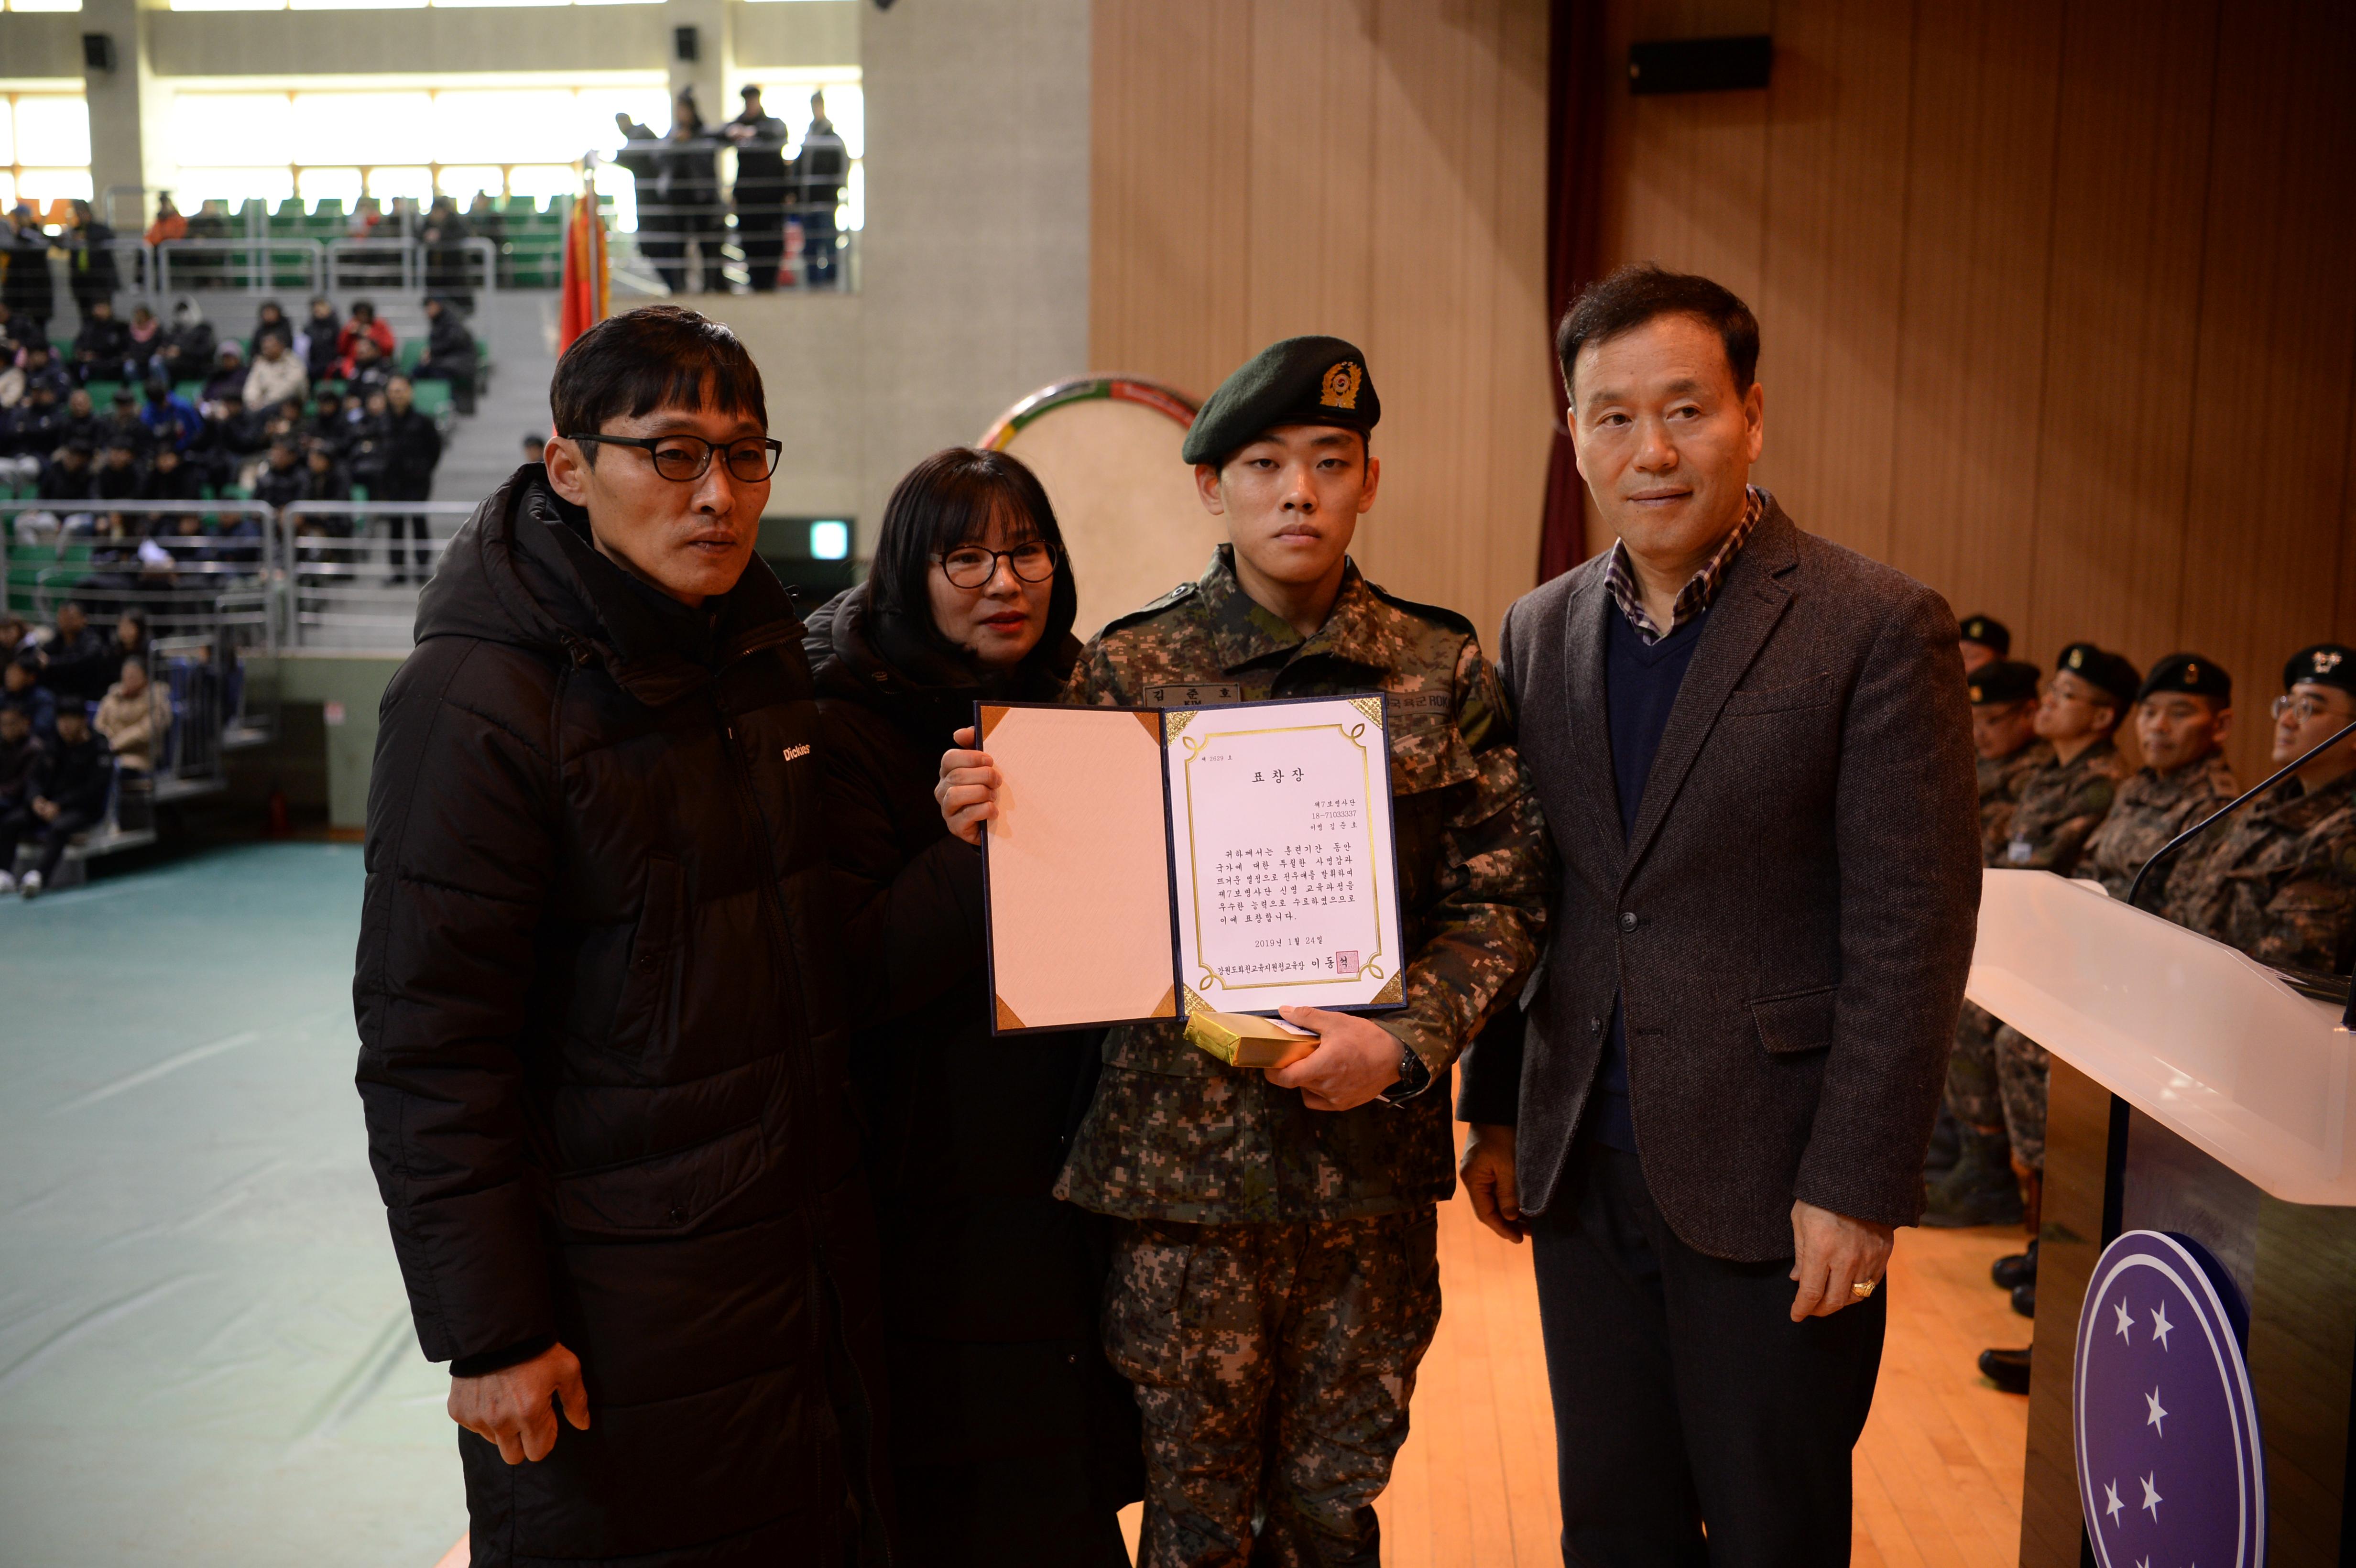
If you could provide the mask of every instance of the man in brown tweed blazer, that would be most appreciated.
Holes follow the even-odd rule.
[[[1567,1564],[1827,1564],[1849,1559],[1850,1454],[1873,1395],[1888,1307],[1880,1285],[1895,1228],[1919,1219],[1925,1151],[1974,942],[1980,861],[1974,762],[1955,621],[1939,596],[1897,571],[1804,532],[1747,475],[1763,440],[1756,321],[1737,298],[1708,279],[1628,267],[1581,294],[1557,334],[1580,469],[1615,547],[1520,600],[1505,618],[1499,657],[1560,863],[1547,952],[1536,977],[1464,1061],[1461,1115],[1474,1124],[1462,1168],[1474,1207],[1501,1235],[1532,1237],[1556,1422]]]

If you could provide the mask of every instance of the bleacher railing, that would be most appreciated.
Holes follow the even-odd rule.
[[[492,293],[513,281],[514,268],[501,268],[498,246],[479,236],[434,245],[418,239],[262,237],[172,240],[151,245],[142,240],[119,240],[113,243],[119,276],[127,291],[160,295],[200,290],[220,290],[258,293],[297,291],[306,293],[355,289]]]
[[[307,651],[407,652],[412,642],[417,593],[439,565],[452,532],[477,508],[474,502],[373,501],[363,502],[301,502],[284,507],[271,524],[280,583],[282,646]],[[421,520],[428,539],[415,538]]]

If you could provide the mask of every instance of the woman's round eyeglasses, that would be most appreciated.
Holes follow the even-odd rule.
[[[1057,565],[1055,552],[1042,541],[1033,540],[1007,550],[993,551],[978,546],[961,547],[933,557],[953,586],[968,590],[982,589],[996,574],[999,560],[1006,560],[1019,581],[1033,584],[1047,581],[1054,576]]]
[[[592,433],[567,434],[570,441],[634,447],[648,452],[658,475],[679,483],[699,480],[709,471],[715,454],[725,452],[724,464],[732,477],[743,483],[759,483],[771,477],[778,463],[783,443],[775,439],[746,438],[728,443],[715,443],[690,434],[674,434],[653,438],[637,438]]]

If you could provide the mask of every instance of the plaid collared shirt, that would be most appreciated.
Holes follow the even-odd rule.
[[[1718,549],[1681,590],[1673,604],[1671,625],[1665,630],[1656,626],[1644,607],[1643,594],[1623,541],[1615,540],[1606,580],[1617,606],[1648,646],[1702,613],[1713,601],[1727,570],[1765,513],[1765,495],[1757,485],[1746,486],[1746,507],[1740,519]]]

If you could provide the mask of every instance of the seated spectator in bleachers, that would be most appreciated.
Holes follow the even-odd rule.
[[[123,766],[152,773],[160,726],[155,692],[149,680],[145,658],[135,656],[123,658],[119,667],[119,678],[99,701],[92,722]]]
[[[193,444],[202,425],[202,418],[196,407],[175,391],[169,382],[160,377],[151,377],[144,385],[145,399],[139,416],[157,449],[172,448],[185,453]]]
[[[63,366],[58,363],[50,345],[45,340],[25,344],[17,357],[17,368],[23,376],[26,394],[29,396],[37,387],[48,387],[61,402],[72,390],[70,377]]]
[[[77,441],[86,443],[93,454],[105,439],[108,421],[97,411],[87,389],[77,387],[69,392],[58,427],[59,446]]]
[[[529,464],[544,463],[548,436],[543,432],[530,432],[521,436],[521,459],[524,464]]]
[[[371,393],[381,391],[395,374],[392,361],[380,353],[372,338],[361,337],[354,343],[349,368],[346,375],[347,391],[354,396],[365,398]]]
[[[52,636],[38,649],[41,681],[59,697],[61,706],[70,706],[72,700],[94,701],[112,680],[112,670],[108,662],[106,639],[90,624],[84,606],[77,600],[68,600],[57,609]]]
[[[0,669],[0,708],[23,713],[34,735],[46,741],[55,735],[56,694],[39,682],[39,651],[28,645],[23,648]]]
[[[70,700],[58,709],[56,740],[34,764],[26,805],[0,818],[0,893],[15,891],[28,899],[36,897],[55,874],[71,837],[102,823],[112,784],[112,761],[106,741],[91,728],[84,704]],[[11,873],[19,844],[28,841],[39,847],[36,863],[20,880]]]
[[[16,314],[13,306],[4,299],[0,299],[0,346],[21,347]]]
[[[425,248],[425,287],[433,293],[460,298],[471,304],[472,294],[465,241],[473,236],[449,195],[437,195],[419,223],[418,237]]]
[[[171,382],[202,381],[215,372],[217,347],[214,329],[193,299],[184,297],[173,306],[171,326],[165,332],[156,353],[156,371]]]
[[[86,503],[91,499],[93,475],[93,447],[84,440],[71,439],[63,443],[44,468],[37,483],[36,499],[59,505]]]
[[[273,507],[284,507],[308,498],[306,472],[299,460],[293,436],[281,435],[271,438],[264,464],[252,479],[252,498]]]
[[[227,240],[233,238],[231,219],[225,199],[215,197],[203,200],[198,212],[187,219],[185,239],[193,242]],[[186,270],[194,284],[198,279],[209,284],[220,278],[224,271],[224,256],[219,252],[189,254]],[[176,261],[174,270],[178,272],[183,268]]]
[[[305,453],[305,499],[311,501],[350,502],[353,498],[353,482],[333,446],[326,441],[314,438],[307,443]]]
[[[321,294],[310,300],[308,315],[298,336],[297,351],[304,360],[308,379],[315,384],[337,377],[342,353],[340,336],[342,323],[329,297]]]
[[[0,665],[11,661],[28,645],[28,628],[20,616],[0,607]]]
[[[0,704],[0,818],[27,806],[32,772],[44,749],[40,741],[33,733],[29,714],[22,707]]]
[[[287,318],[280,303],[269,299],[259,305],[254,327],[249,336],[252,351],[258,358],[265,340],[274,338],[290,353],[294,349],[298,334],[294,325]]]
[[[124,442],[142,458],[155,443],[155,436],[143,419],[139,396],[127,388],[119,388],[113,395],[101,439],[102,443]]]
[[[307,440],[327,443],[339,458],[352,438],[352,421],[359,411],[359,400],[347,399],[335,389],[321,391],[315,401],[315,411],[308,421],[305,432]]]
[[[159,373],[155,360],[164,342],[162,325],[148,305],[143,303],[134,306],[129,325],[129,360],[138,368],[139,377],[149,377]]]
[[[71,344],[74,379],[84,385],[92,380],[123,380],[128,379],[126,368],[129,357],[130,337],[127,325],[114,318],[111,299],[92,299],[84,313],[81,325]]]
[[[188,220],[176,207],[171,191],[159,191],[157,197],[155,217],[145,232],[145,241],[151,246],[187,237],[188,232]]]
[[[307,433],[308,420],[302,399],[289,398],[272,408],[262,405],[254,405],[262,421],[262,434],[266,441],[284,436],[294,441],[299,452]]]
[[[203,474],[178,449],[164,444],[155,451],[135,497],[141,500],[161,502],[192,502],[201,499],[204,486]]]
[[[127,438],[118,435],[111,438],[97,468],[91,485],[91,498],[103,503],[137,499],[145,477],[145,469],[139,452]]]
[[[342,376],[349,380],[359,364],[353,354],[357,345],[363,340],[373,343],[378,359],[389,359],[395,352],[396,341],[389,326],[378,319],[372,303],[364,300],[355,302],[351,308],[351,315],[338,332],[338,347]]]
[[[118,666],[122,660],[135,657],[145,662],[152,651],[146,616],[138,609],[126,609],[117,616],[112,633],[108,636],[105,658],[111,666]]]
[[[205,384],[201,401],[210,403],[232,393],[242,399],[249,370],[242,349],[235,339],[219,343],[215,353],[214,370]]]
[[[37,482],[48,455],[59,443],[54,435],[59,414],[53,396],[44,388],[13,408],[0,411],[0,490],[10,494],[32,487]]]
[[[459,312],[440,295],[429,295],[423,304],[429,329],[427,344],[419,359],[414,374],[417,379],[440,379],[449,384],[453,406],[460,414],[470,415],[475,411],[478,350],[477,341]]]
[[[262,432],[262,421],[244,409],[241,389],[234,389],[207,404],[203,423],[190,454],[217,493],[238,481],[241,470],[262,450],[267,442]]]

